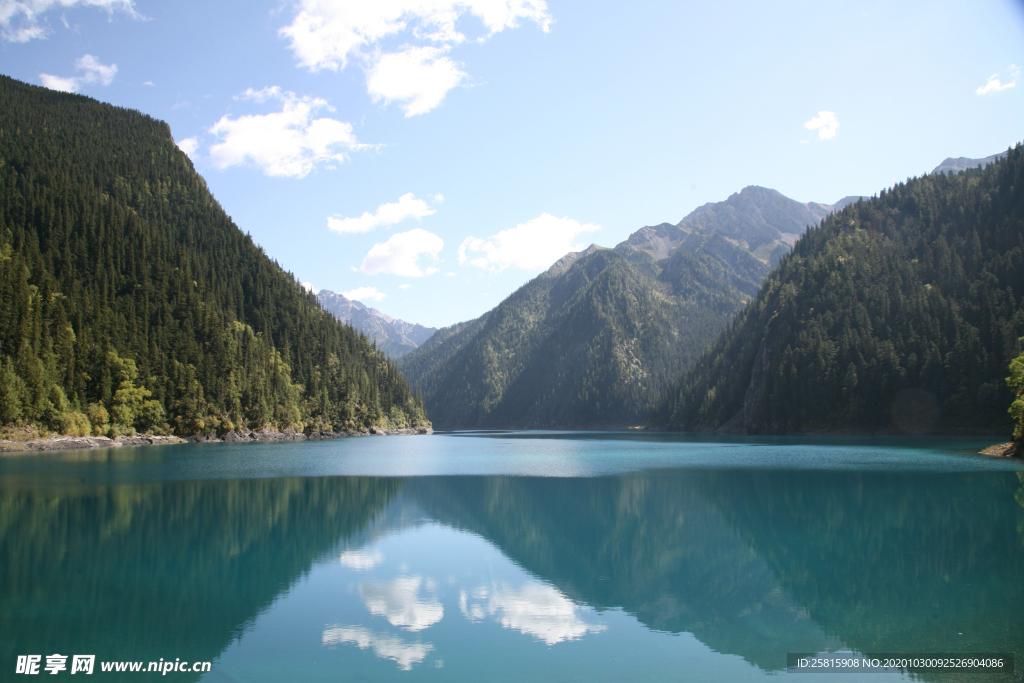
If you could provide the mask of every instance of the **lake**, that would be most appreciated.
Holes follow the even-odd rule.
[[[969,439],[704,439],[666,434],[575,432],[475,432],[416,437],[372,437],[301,443],[205,444],[38,454],[0,457],[0,680],[26,680],[15,672],[19,655],[41,655],[40,673],[49,655],[95,654],[95,677],[113,680],[246,681],[755,681],[787,674],[787,653],[1014,653],[1017,674],[925,673],[920,680],[1016,680],[1024,664],[1024,466],[973,454],[989,442]],[[208,673],[103,673],[101,661],[212,662]],[[807,681],[911,680],[909,673],[810,673]]]

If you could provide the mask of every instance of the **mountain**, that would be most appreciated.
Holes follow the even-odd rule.
[[[677,248],[690,249],[693,241],[703,240],[710,234],[718,235],[728,242],[755,256],[758,260],[773,266],[785,255],[808,226],[816,225],[829,214],[863,197],[847,197],[832,205],[816,203],[799,203],[774,190],[756,186],[749,186],[721,202],[708,203],[694,210],[675,226],[667,224],[643,228],[629,237],[625,242],[636,248],[647,251],[659,259],[668,257]]]
[[[400,368],[423,398],[435,424],[446,427],[543,427],[636,425],[645,421],[653,404],[671,380],[689,366],[754,294],[773,264],[803,230],[831,212],[831,205],[801,204],[765,188],[749,187],[722,202],[702,206],[676,225],[664,224],[642,228],[612,250],[595,246],[567,255],[481,318],[440,330],[419,348],[400,359]]]
[[[930,172],[933,174],[942,173],[956,173],[971,168],[984,167],[1006,156],[1007,152],[1003,152],[980,159],[974,159],[962,157],[956,158],[947,158]]]
[[[321,289],[316,295],[321,307],[339,320],[364,333],[381,350],[391,358],[400,357],[421,345],[434,334],[437,330],[390,317],[373,308],[368,307],[360,302],[348,299],[343,294]]]
[[[135,111],[116,108],[79,95],[55,92],[0,76],[0,425],[29,423],[66,433],[114,433],[135,429],[186,434],[231,430],[236,427],[349,427],[423,424],[426,415],[395,366],[363,337],[322,310],[315,299],[235,226],[208,190],[186,155],[176,147],[167,124]]]
[[[400,359],[401,366],[429,406],[434,423],[448,427],[496,426],[628,425],[641,423],[653,398],[672,376],[681,371],[748,298],[730,285],[721,265],[710,256],[681,251],[661,262],[636,249],[609,250],[592,247],[559,263],[518,290],[481,319],[436,333],[441,343],[428,344]]]
[[[755,433],[779,433],[835,429],[926,431],[933,429],[1011,431],[1008,409],[1013,396],[1005,381],[1010,360],[1020,354],[1024,323],[1024,181],[1024,149],[1019,145],[991,165],[950,174],[932,174],[897,185],[873,199],[850,205],[807,233],[764,283],[754,300],[661,403],[652,422],[681,429]]]

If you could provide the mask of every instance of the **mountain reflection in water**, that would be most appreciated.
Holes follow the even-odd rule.
[[[0,628],[4,674],[19,654],[69,652],[97,655],[97,660],[157,660],[168,655],[211,661],[268,605],[299,578],[326,551],[361,528],[393,497],[403,484],[395,479],[291,479],[47,488],[0,488]]]
[[[20,653],[95,653],[98,660],[186,657],[216,661],[208,680],[275,678],[318,681],[351,670],[371,678],[422,676],[443,668],[446,679],[514,680],[561,669],[610,680],[631,667],[650,667],[651,680],[675,670],[671,661],[620,663],[656,640],[689,633],[707,651],[748,663],[735,676],[750,679],[785,668],[786,653],[848,648],[862,652],[1013,652],[1024,664],[1024,482],[1012,472],[954,473],[689,469],[589,478],[473,477],[331,477],[51,487],[0,485],[0,623],[5,671]],[[698,646],[679,639],[649,652]],[[177,680],[196,680],[198,674],[170,674]]]
[[[651,629],[691,633],[717,652],[737,654],[767,671],[785,667],[785,652],[818,651],[841,644],[863,652],[1017,652],[1024,652],[1024,563],[1024,509],[1013,501],[1024,499],[1013,474],[913,474],[746,470],[742,471],[669,471],[593,479],[453,478],[413,481],[402,495],[414,497],[436,520],[480,534],[529,571],[545,578],[575,601],[601,608],[622,607]]]

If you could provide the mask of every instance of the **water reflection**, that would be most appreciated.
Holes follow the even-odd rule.
[[[358,550],[345,550],[340,555],[340,561],[341,565],[359,571],[368,571],[381,563],[384,559],[383,555],[378,551],[370,552],[365,552]]]
[[[18,654],[64,652],[96,654],[97,660],[122,659],[154,660],[186,656],[194,660],[213,660],[264,609],[341,539],[358,531],[395,496],[402,484],[399,480],[334,478],[212,482],[180,482],[156,485],[0,488],[0,658],[5,668]]]
[[[442,665],[449,680],[509,680],[555,676],[593,680],[671,677],[683,662],[712,656],[727,680],[754,680],[784,668],[786,652],[817,652],[846,647],[863,652],[1013,652],[1024,662],[1024,477],[1012,472],[929,473],[690,468],[592,478],[470,477],[327,477],[94,486],[0,486],[0,623],[3,667],[20,653],[95,653],[98,660],[184,658],[215,661],[215,672],[242,680],[329,680],[341,671],[371,679],[426,675]]]
[[[864,652],[1024,652],[1024,586],[1019,572],[1024,556],[1014,513],[1017,476],[1005,474],[940,475],[833,472],[712,471],[671,471],[594,479],[452,478],[413,481],[404,493],[441,521],[486,536],[526,570],[543,577],[574,602],[602,608],[622,607],[652,629],[691,633],[718,652],[737,654],[766,671],[783,669],[786,652],[826,650],[844,644]]]
[[[488,538],[515,562],[549,582],[570,601],[604,610],[621,607],[651,629],[676,633],[689,632],[717,652],[736,654],[767,671],[785,668],[785,652],[824,650],[836,644],[782,588],[767,563],[754,552],[738,530],[728,523],[707,495],[708,475],[700,472],[667,472],[591,479],[469,478],[443,478],[411,481],[402,498],[412,498],[438,520]]]
[[[534,637],[548,645],[552,645],[568,640],[577,640],[588,633],[596,633],[606,630],[606,625],[586,622],[580,615],[581,608],[552,586],[544,583],[533,581],[516,588],[501,584],[479,587],[469,593],[462,589],[459,594],[459,603],[462,614],[472,622],[480,622],[489,616],[506,628],[510,628]]]
[[[432,579],[423,580],[421,576],[402,576],[391,581],[378,583],[370,581],[364,582],[359,586],[359,593],[367,609],[371,614],[385,617],[390,624],[408,631],[420,631],[429,627],[441,620],[444,614],[443,605],[434,597],[420,597],[421,584],[429,592],[436,591],[436,585]]]
[[[363,650],[370,649],[379,658],[396,662],[401,670],[410,671],[414,665],[421,663],[434,648],[430,643],[408,642],[387,633],[376,633],[366,628],[358,626],[335,626],[324,631],[322,637],[323,645],[351,643]]]
[[[1019,519],[1018,528],[1022,543],[1024,545],[1024,472],[1018,472],[1017,476],[1020,482],[1020,487],[1015,494],[1015,498],[1022,510],[1018,512]]]

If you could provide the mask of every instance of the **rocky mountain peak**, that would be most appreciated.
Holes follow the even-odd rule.
[[[738,249],[748,252],[761,262],[772,266],[786,253],[809,226],[815,225],[831,213],[862,198],[858,196],[849,196],[833,204],[811,202],[803,203],[790,199],[775,190],[758,186],[748,186],[723,201],[704,204],[693,211],[675,225],[664,223],[654,226],[647,226],[632,234],[621,246],[627,245],[649,253],[658,260],[668,258],[680,249],[695,251],[706,246],[709,234],[716,234]]]
[[[963,170],[970,168],[984,167],[1006,156],[1007,152],[1003,152],[979,159],[962,157],[954,158],[947,158],[931,171],[932,174],[943,173],[957,173]]]
[[[556,275],[561,273],[568,269],[571,265],[581,258],[588,255],[606,248],[592,243],[587,249],[577,252],[570,252],[554,263],[546,272],[548,275]]]
[[[430,328],[391,317],[358,301],[349,299],[342,294],[325,289],[316,294],[322,308],[333,315],[337,319],[361,331],[376,343],[378,347],[391,357],[399,357],[418,347],[436,332],[436,328]]]

